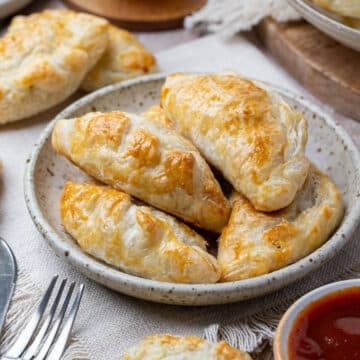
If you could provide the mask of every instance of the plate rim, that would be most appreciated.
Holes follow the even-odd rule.
[[[336,252],[348,243],[356,229],[360,218],[360,201],[356,203],[354,207],[347,217],[324,245],[305,257],[296,262],[278,270],[253,278],[223,283],[207,284],[184,284],[165,282],[143,278],[126,273],[88,255],[77,246],[77,251],[65,241],[52,227],[43,214],[36,195],[36,190],[34,179],[36,167],[40,152],[48,139],[57,120],[66,116],[78,108],[87,104],[99,97],[145,82],[164,80],[169,73],[157,73],[125,81],[102,88],[79,99],[64,109],[49,122],[34,145],[27,160],[23,179],[25,200],[28,211],[36,227],[57,255],[63,258],[82,273],[89,277],[86,273],[90,271],[98,279],[97,282],[108,287],[113,288],[100,279],[115,282],[120,285],[131,286],[140,289],[164,294],[170,292],[174,295],[184,296],[202,293],[208,294],[213,293],[222,293],[222,300],[205,302],[209,304],[216,304],[239,301],[240,300],[224,300],[225,294],[231,294],[242,289],[252,290],[263,289],[254,296],[250,296],[246,298],[255,298],[293,283],[312,272],[335,256]],[[322,117],[325,121],[343,141],[353,161],[360,163],[360,155],[358,149],[344,129],[332,119],[330,115],[321,107],[312,103],[303,96],[268,82],[263,82],[280,93],[298,102],[303,106]],[[360,169],[355,169],[354,175],[360,183]],[[198,305],[196,302],[182,305]],[[162,302],[166,301],[152,300],[146,297],[147,300]],[[170,304],[178,302],[170,300]],[[91,267],[85,264],[91,262]]]

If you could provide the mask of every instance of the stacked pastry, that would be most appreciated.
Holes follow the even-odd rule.
[[[167,334],[163,335],[158,334],[146,337],[138,344],[129,349],[124,355],[123,360],[173,360],[171,359],[192,360],[251,360],[250,356],[246,353],[232,347],[224,341],[214,344],[208,342],[195,336],[176,336]]]
[[[48,10],[41,13],[37,13],[27,16],[17,16],[12,20],[7,32],[0,40],[0,76],[1,80],[0,93],[0,124],[11,122],[29,117],[47,109],[63,101],[80,87],[88,91],[97,89],[103,86],[129,78],[141,75],[155,70],[155,59],[134,36],[125,31],[110,25],[106,20],[92,15],[65,10]]]
[[[313,0],[314,3],[319,6],[328,11],[341,17],[342,20],[347,24],[353,27],[360,29],[360,0]]]
[[[174,74],[167,79],[161,94],[162,105],[166,113],[182,133],[190,139],[209,163],[216,167],[233,186],[234,190],[231,200],[232,210],[228,224],[222,231],[218,244],[218,263],[221,269],[221,281],[233,281],[261,275],[276,270],[296,261],[309,254],[325,242],[339,223],[343,212],[340,192],[329,177],[319,171],[305,156],[305,148],[307,140],[307,123],[301,114],[293,111],[289,105],[276,93],[260,82],[247,80],[233,74],[207,75],[196,75]]]
[[[343,211],[340,192],[330,178],[318,170],[305,156],[307,137],[307,123],[301,114],[294,111],[281,96],[260,82],[245,79],[236,74],[223,73],[210,75],[174,74],[167,78],[161,92],[161,106],[157,105],[140,115],[119,111],[104,113],[92,112],[78,118],[58,120],[52,135],[52,143],[55,150],[107,187],[96,183],[66,183],[61,201],[61,218],[66,230],[74,237],[85,252],[125,272],[143,277],[162,281],[188,283],[213,283],[219,281],[233,281],[266,274],[296,261],[312,252],[327,240],[341,220]],[[200,228],[219,234],[216,257],[208,252],[206,240],[196,232]],[[233,194],[227,199],[210,166],[217,169],[233,187]]]

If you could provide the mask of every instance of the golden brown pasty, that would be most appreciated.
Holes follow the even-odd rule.
[[[343,16],[352,18],[356,18],[360,19],[360,1],[358,0],[312,0],[314,3],[323,8],[327,10]]]
[[[273,271],[295,262],[309,254],[319,247],[327,240],[339,223],[343,214],[343,209],[340,192],[330,178],[318,170],[315,166],[311,165],[309,175],[303,187],[296,196],[292,204],[283,210],[272,213],[263,213],[256,211],[244,197],[237,193],[233,197],[233,208],[229,223],[223,232],[219,240],[218,261],[222,270],[221,281],[233,281],[262,275]]]
[[[282,208],[290,204],[305,181],[309,165],[304,153],[307,137],[307,123],[300,113],[294,112],[281,96],[269,89],[262,83],[245,79],[235,74],[224,73],[216,75],[175,74],[167,77],[161,93],[161,105],[170,119],[182,133],[192,141],[209,163],[219,169],[236,190],[244,194],[258,210],[271,211]]]
[[[223,341],[216,344],[210,343],[198,337],[194,336],[155,335],[152,335],[145,338],[137,345],[129,349],[124,356],[122,360],[251,360],[251,358],[248,354],[230,346],[230,345]]]
[[[167,117],[164,111],[161,107],[160,105],[156,104],[147,109],[143,114],[142,112],[142,116],[149,120],[150,120],[162,126],[163,126],[176,130],[176,128],[172,121]]]
[[[27,16],[18,16],[13,19],[6,33],[0,40],[0,124],[22,119],[38,113],[59,103],[76,91],[90,68],[94,66],[105,50],[108,40],[108,24],[106,20],[91,15],[64,10],[49,10]]]
[[[182,283],[215,283],[219,278],[220,272],[215,258],[206,252],[206,243],[203,238],[188,227],[169,215],[146,206],[135,205],[129,195],[110,188],[87,183],[78,183],[69,182],[65,185],[61,201],[61,217],[64,227],[76,240],[84,251],[101,260],[128,273],[155,280]]]
[[[82,84],[82,88],[87,91],[92,91],[101,87],[114,83],[156,71],[156,61],[154,56],[129,32],[111,25],[109,31],[109,42],[104,54],[94,68],[88,74]]]
[[[65,156],[90,175],[101,181],[130,194],[158,208],[166,211],[198,226],[205,229],[220,232],[227,222],[230,210],[228,202],[208,165],[193,145],[175,131],[148,120],[141,116],[117,111],[106,113],[89,113],[81,117],[67,120],[60,120],[56,123],[52,136],[52,143],[56,151]]]
[[[344,17],[343,20],[344,23],[349,26],[357,29],[360,29],[360,18],[356,18]]]

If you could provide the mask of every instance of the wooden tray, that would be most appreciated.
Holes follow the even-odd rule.
[[[64,0],[68,6],[76,10],[89,12],[98,15],[108,18],[111,22],[130,30],[139,30],[144,31],[170,29],[182,27],[184,17],[189,14],[201,8],[206,2],[206,0],[115,0]]]
[[[263,21],[257,28],[257,32],[261,40],[278,61],[299,81],[313,94],[340,112],[355,119],[360,121],[360,52],[355,51],[340,44],[330,38],[305,21],[286,23],[279,23],[269,18]]]

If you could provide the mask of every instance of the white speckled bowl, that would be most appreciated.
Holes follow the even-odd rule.
[[[346,207],[346,213],[340,226],[328,242],[309,256],[287,267],[269,274],[246,280],[226,283],[190,285],[160,282],[141,278],[124,273],[101,262],[82,252],[78,245],[65,231],[61,224],[59,210],[59,200],[63,185],[68,180],[80,181],[87,176],[64,158],[53,152],[50,139],[52,130],[57,119],[79,116],[93,110],[106,111],[117,109],[136,112],[142,112],[149,106],[159,101],[159,91],[164,81],[165,75],[157,74],[121,83],[101,89],[79,100],[64,110],[47,126],[29,158],[24,180],[26,202],[33,221],[55,252],[88,277],[117,291],[140,298],[169,304],[198,305],[223,304],[256,297],[279,289],[299,279],[320,266],[336,254],[352,236],[360,216],[360,161],[357,149],[343,129],[335,124],[322,110],[310,104],[301,97],[293,95],[286,91],[277,89],[294,108],[304,113],[309,123],[309,134],[308,155],[319,167],[330,175],[341,189]]]
[[[360,51],[360,30],[351,27],[346,25],[340,21],[336,19],[336,16],[329,13],[317,7],[307,0],[288,0],[289,2],[307,21],[332,38],[345,45],[356,50]]]
[[[353,279],[331,283],[316,289],[304,295],[291,306],[283,316],[276,330],[274,341],[274,354],[275,360],[291,360],[289,356],[289,336],[295,322],[298,318],[298,315],[311,304],[331,294],[340,292],[350,288],[360,288],[360,279]]]

